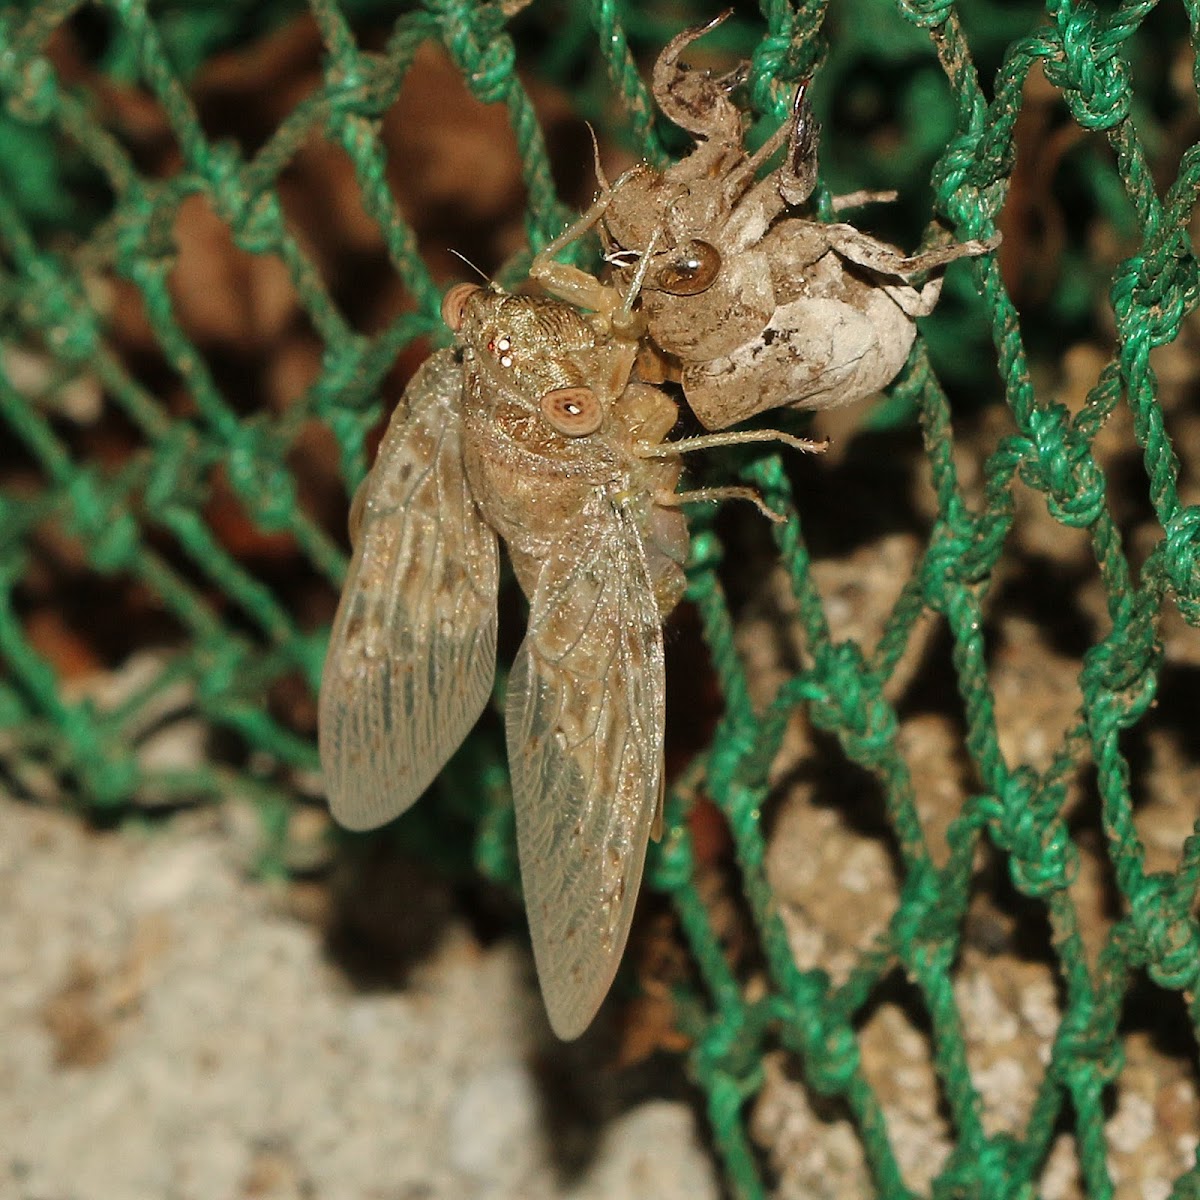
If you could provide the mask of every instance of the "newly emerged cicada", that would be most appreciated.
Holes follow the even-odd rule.
[[[352,560],[333,628],[320,694],[319,751],[333,815],[346,827],[366,830],[396,817],[420,796],[472,727],[492,693],[497,633],[498,535],[504,540],[530,610],[527,632],[509,675],[505,717],[522,880],[538,975],[553,1030],[566,1040],[585,1030],[610,986],[628,934],[649,838],[662,800],[665,693],[662,622],[682,597],[688,537],[680,502],[746,493],[738,487],[677,494],[679,452],[731,440],[761,440],[763,435],[722,435],[664,444],[678,414],[674,402],[656,387],[629,381],[637,344],[608,336],[568,303],[461,284],[447,292],[442,314],[457,336],[453,348],[436,352],[411,380],[351,511]]]

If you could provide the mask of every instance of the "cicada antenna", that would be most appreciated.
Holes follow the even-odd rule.
[[[490,285],[491,281],[488,275],[465,255],[453,248],[447,247],[448,251],[478,274],[485,283]]]
[[[611,186],[602,166],[597,135],[592,124],[588,121],[586,125],[593,145],[594,169],[598,185],[602,194],[607,194],[611,192]]]

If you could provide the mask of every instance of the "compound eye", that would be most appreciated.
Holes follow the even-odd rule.
[[[680,246],[655,273],[651,286],[673,295],[688,296],[699,294],[712,285],[721,269],[721,256],[714,246],[704,241],[694,238]]]
[[[552,390],[543,397],[540,404],[542,414],[553,429],[567,437],[580,437],[588,435],[598,430],[603,420],[602,407],[594,392],[586,387],[574,386]]]
[[[470,297],[481,290],[480,286],[472,283],[461,283],[451,287],[445,294],[442,303],[442,317],[446,325],[453,331],[457,332],[461,327],[463,320],[465,307]]]

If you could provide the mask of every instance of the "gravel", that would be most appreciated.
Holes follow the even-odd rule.
[[[547,1032],[525,949],[511,938],[484,946],[458,917],[446,921],[435,946],[410,969],[406,986],[358,990],[326,953],[319,923],[296,916],[293,888],[256,882],[244,871],[230,823],[214,812],[188,813],[144,833],[91,831],[70,814],[0,800],[0,1195],[18,1200],[292,1200],[439,1200],[569,1197],[573,1200],[717,1197],[716,1175],[691,1106],[679,1100],[623,1101],[624,1073],[586,1062],[578,1047],[559,1047]],[[563,1073],[589,1113],[563,1134]]]

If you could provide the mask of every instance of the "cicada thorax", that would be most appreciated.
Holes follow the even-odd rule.
[[[638,447],[661,443],[678,418],[676,404],[659,389],[629,380],[637,345],[599,333],[574,307],[563,302],[483,291],[453,298],[464,362],[463,450],[467,477],[481,515],[505,539],[519,580],[527,591],[537,578],[550,547],[594,517],[598,500],[620,505],[630,511],[641,533],[657,604],[664,617],[677,605],[685,585],[682,569],[688,546],[686,523],[678,508],[659,502],[675,491],[681,471],[677,460],[646,457]]]
[[[627,469],[618,452],[601,437],[569,438],[552,430],[538,411],[504,400],[475,404],[469,399],[464,417],[464,462],[472,493],[485,520],[502,535],[515,560],[524,553],[536,559],[573,524],[597,492],[619,489]],[[467,393],[480,391],[478,379],[467,382]]]
[[[534,579],[551,545],[580,521],[589,503],[599,494],[619,491],[627,485],[629,463],[613,435],[612,408],[627,379],[634,348],[602,338],[576,308],[563,302],[481,290],[462,304],[460,343],[464,366],[464,462],[472,493],[484,519],[504,538],[523,586]]]

